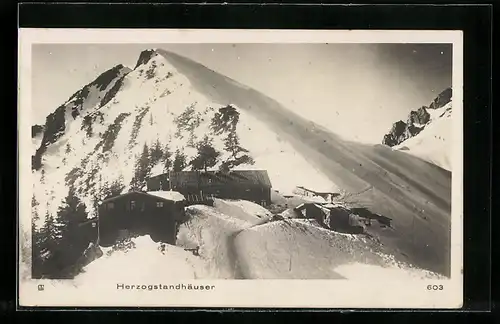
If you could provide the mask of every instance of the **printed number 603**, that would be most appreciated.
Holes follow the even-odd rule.
[[[442,290],[444,289],[443,285],[427,285],[427,290],[431,290],[435,291],[438,290]]]

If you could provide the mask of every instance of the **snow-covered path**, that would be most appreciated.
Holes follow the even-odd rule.
[[[238,235],[246,230],[253,228],[260,225],[266,224],[270,220],[266,219],[262,219],[261,221],[254,224],[249,227],[244,228],[234,232],[229,235],[227,240],[228,256],[229,262],[234,265],[234,279],[250,279],[245,269],[248,269],[244,265],[244,256],[241,255],[242,251],[238,251],[236,244],[236,239]]]
[[[188,207],[187,210],[191,217],[190,221],[182,225],[179,232],[178,241],[178,245],[184,248],[193,249],[198,248],[199,256],[205,265],[205,272],[210,274],[211,278],[224,279],[242,279],[247,278],[242,263],[240,254],[235,245],[235,239],[242,231],[267,222],[271,214],[261,206],[245,201],[226,201],[216,199],[214,207],[198,205]]]
[[[246,275],[245,275],[243,267],[241,265],[240,258],[236,249],[235,242],[235,240],[236,236],[243,230],[241,230],[229,235],[229,236],[227,240],[228,256],[229,262],[234,265],[234,279],[247,279]]]

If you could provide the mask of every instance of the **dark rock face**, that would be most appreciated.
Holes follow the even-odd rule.
[[[44,135],[42,141],[42,145],[48,145],[53,143],[59,138],[63,135],[65,128],[65,111],[66,107],[64,105],[59,107],[52,113],[48,115],[46,119],[45,130]]]
[[[398,145],[407,139],[415,136],[421,132],[425,127],[425,126],[430,120],[430,115],[427,109],[439,109],[451,101],[452,95],[452,89],[448,88],[439,94],[428,107],[423,106],[416,110],[410,112],[406,123],[402,121],[395,122],[388,134],[384,135],[382,142],[382,144],[392,147],[393,146]]]
[[[412,124],[408,123],[408,124],[400,120],[400,121],[394,123],[392,128],[390,132],[384,136],[382,143],[383,144],[391,147],[397,145],[401,143],[407,139],[415,136],[422,131],[424,127],[418,127]]]
[[[44,127],[41,125],[33,125],[32,128],[32,138],[34,138],[36,137],[44,131]]]
[[[82,111],[84,101],[87,99],[91,87],[94,86],[100,91],[104,91],[109,85],[120,73],[125,67],[121,63],[98,76],[95,80],[90,83],[86,85],[80,90],[71,96],[68,101],[75,99],[73,103],[72,112],[72,116],[75,120],[80,114],[81,109]],[[115,95],[113,94],[111,98]]]
[[[395,123],[394,123],[389,133],[385,135],[382,143],[391,147],[396,145],[403,141],[402,140],[402,139],[405,133],[407,127],[406,123],[401,120]]]
[[[429,109],[438,109],[442,107],[451,101],[452,97],[452,90],[451,88],[447,88],[436,97],[433,102],[429,105]]]
[[[146,50],[142,51],[137,62],[135,67],[133,68],[135,69],[139,66],[147,63],[152,58],[155,53],[155,51],[151,49],[150,50]]]
[[[71,109],[71,114],[74,120],[79,116],[85,102],[88,98],[91,87],[95,86],[99,91],[104,91],[110,84],[114,80],[126,69],[124,76],[117,81],[106,93],[100,103],[101,107],[112,99],[120,89],[124,77],[130,70],[124,67],[121,63],[103,73],[93,81],[85,86],[80,90],[73,94],[65,104],[60,106],[52,113],[47,116],[45,125],[42,130],[44,133],[41,144],[32,158],[32,168],[36,170],[40,169],[42,165],[42,156],[45,152],[48,145],[54,143],[64,134],[65,128],[65,117],[66,109]],[[42,126],[36,125],[32,127],[32,138],[36,132],[38,135]]]
[[[100,91],[101,91],[105,90],[112,81],[118,76],[120,72],[125,67],[121,64],[120,64],[103,73],[89,85],[93,85],[97,86]]]
[[[118,80],[117,80],[113,86],[104,96],[100,103],[100,107],[102,107],[112,100],[118,92],[122,86],[123,84],[124,77],[123,77]]]
[[[70,99],[71,100],[72,98],[76,98],[74,101],[74,105],[72,108],[72,115],[73,119],[76,119],[79,115],[83,105],[84,100],[86,99],[89,93],[89,87],[87,84],[86,86],[73,95]]]
[[[427,112],[426,107],[423,106],[416,111],[411,111],[408,118],[408,124],[419,124],[423,125],[427,123],[430,119],[430,114]]]
[[[40,169],[42,165],[41,161],[43,153],[45,153],[47,146],[53,143],[64,134],[65,128],[65,115],[66,107],[67,106],[63,105],[58,107],[55,111],[47,116],[46,121],[44,128],[45,130],[40,147],[37,150],[35,154],[32,158],[32,168],[36,170]]]
[[[423,129],[423,127],[418,127],[411,124],[408,124],[404,134],[404,138],[405,137],[403,141],[414,136],[418,135]]]

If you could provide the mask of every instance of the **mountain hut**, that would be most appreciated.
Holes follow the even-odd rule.
[[[148,192],[134,191],[104,200],[99,207],[99,243],[103,246],[108,246],[114,244],[118,238],[125,231],[131,236],[149,234],[154,241],[175,244],[178,227],[185,219],[185,199],[183,195],[177,192],[171,191],[160,191]]]

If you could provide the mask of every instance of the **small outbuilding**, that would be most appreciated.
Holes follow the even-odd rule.
[[[353,216],[349,209],[343,207],[343,206],[331,204],[304,203],[294,208],[294,209],[298,217],[303,218],[316,220],[321,226],[340,232],[355,233],[359,233],[364,230],[354,222]]]
[[[317,191],[301,186],[297,186],[293,191],[293,193],[302,196],[310,198],[314,198],[319,197],[321,198],[327,202],[332,202],[334,198],[340,195],[339,193],[329,192],[325,192]]]

